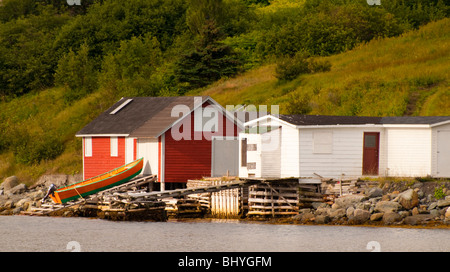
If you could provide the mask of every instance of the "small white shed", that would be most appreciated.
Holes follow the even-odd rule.
[[[328,178],[372,176],[397,176],[408,177],[421,176],[450,177],[450,116],[422,117],[367,117],[345,116],[295,115],[282,115],[278,116],[268,115],[245,123],[245,130],[239,134],[239,177],[283,178],[292,177],[312,177],[315,173]]]

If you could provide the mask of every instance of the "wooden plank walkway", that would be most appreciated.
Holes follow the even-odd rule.
[[[240,180],[242,181],[230,182],[232,183],[219,184],[211,186],[200,187],[194,188],[180,189],[164,191],[151,192],[141,193],[137,193],[129,192],[126,194],[132,198],[144,198],[148,199],[155,200],[171,197],[178,197],[193,194],[216,192],[223,190],[238,188],[242,186],[247,186],[258,183],[261,181],[251,180]]]

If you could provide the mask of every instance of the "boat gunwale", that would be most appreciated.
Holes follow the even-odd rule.
[[[104,173],[94,177],[66,186],[58,188],[55,192],[59,193],[84,187],[90,185],[96,184],[97,183],[114,177],[127,172],[132,169],[143,160],[143,156],[142,158],[116,168]],[[126,166],[130,165],[134,163],[135,165],[117,173],[118,174],[108,176],[99,180],[94,182],[90,182],[83,185],[76,185],[103,176],[109,174],[114,171]],[[71,187],[66,189],[63,189],[67,187]]]

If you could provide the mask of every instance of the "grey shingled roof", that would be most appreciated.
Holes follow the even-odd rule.
[[[183,97],[125,97],[120,100],[75,134],[80,135],[120,134],[130,134],[130,136],[135,136],[156,137],[165,129],[171,126],[180,117],[171,117],[172,108],[176,105],[186,105],[192,110],[194,107],[194,97],[185,96]],[[125,102],[128,98],[133,100],[115,114],[109,114]],[[202,104],[210,97],[202,96]]]
[[[285,121],[294,125],[302,126],[333,125],[353,125],[376,124],[426,124],[430,125],[439,123],[441,122],[450,121],[450,116],[416,116],[394,117],[378,117],[356,116],[337,116],[315,115],[280,115],[279,118],[284,121]]]

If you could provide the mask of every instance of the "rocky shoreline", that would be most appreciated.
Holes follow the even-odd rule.
[[[418,181],[410,184],[407,182],[389,182],[377,187],[368,188],[361,194],[347,195],[336,198],[333,204],[321,203],[313,203],[313,208],[301,209],[298,214],[291,219],[296,223],[309,224],[356,225],[363,225],[386,226],[390,225],[399,226],[426,226],[431,227],[435,226],[450,227],[450,190],[446,187],[449,186],[448,182],[422,182]]]
[[[304,208],[299,210],[299,214],[292,217],[272,220],[279,223],[310,224],[347,225],[394,226],[412,226],[441,227],[450,228],[450,182],[424,181],[415,180],[414,182],[408,181],[387,181],[379,182],[378,186],[366,188],[363,193],[347,195],[336,198],[333,203],[314,202],[311,208]],[[29,211],[34,207],[39,208],[49,184],[54,183],[58,186],[70,183],[77,178],[69,175],[42,176],[33,186],[28,187],[13,176],[5,179],[0,185],[0,215],[15,215],[25,211]],[[64,216],[74,216],[74,213],[65,213]],[[264,219],[270,222],[271,219]]]

